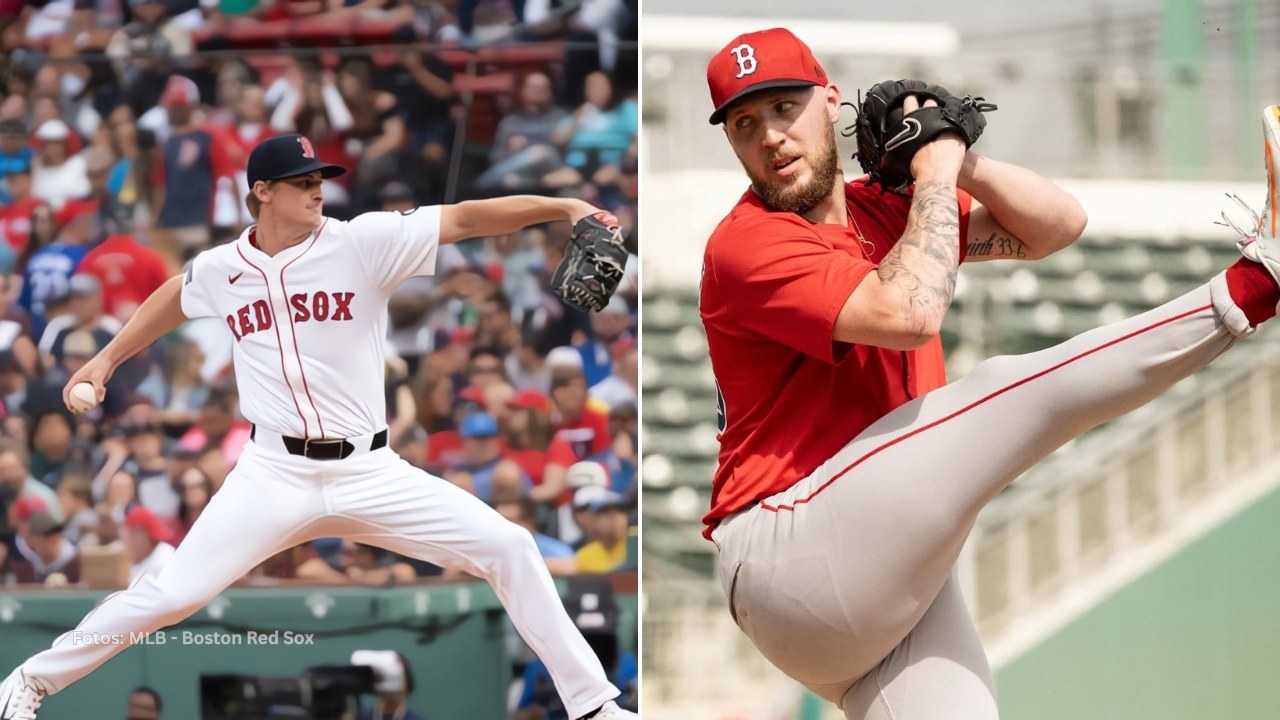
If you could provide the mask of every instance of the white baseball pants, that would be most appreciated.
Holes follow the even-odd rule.
[[[955,562],[981,508],[1030,467],[1080,433],[1138,407],[1214,360],[1251,329],[1227,292],[1224,274],[1210,283],[1140,316],[1090,331],[1053,348],[1021,356],[990,358],[963,378],[897,408],[860,434],[805,480],[725,520],[712,534],[719,548],[719,576],[738,625],[762,653],[785,673],[843,708],[849,720],[993,720],[997,715],[991,672],[973,624],[952,575]]]
[[[321,537],[340,536],[440,565],[459,566],[491,583],[520,635],[546,664],[569,714],[576,719],[618,696],[598,660],[569,617],[531,535],[464,490],[413,467],[387,448],[355,454],[343,460],[320,461],[268,450],[252,442],[164,569],[157,576],[144,576],[129,589],[109,596],[82,620],[75,633],[64,634],[51,647],[22,665],[27,675],[52,693],[69,686],[126,648],[126,644],[90,644],[75,641],[83,637],[121,637],[156,631],[184,620],[257,565],[284,549]]]

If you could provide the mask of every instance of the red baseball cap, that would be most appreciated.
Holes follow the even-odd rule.
[[[460,401],[468,401],[483,405],[486,403],[486,397],[483,389],[477,386],[468,386],[458,391],[456,397]]]
[[[99,208],[98,200],[88,199],[80,200],[68,200],[56,214],[55,219],[59,226],[64,226],[81,215],[91,213],[96,213]]]
[[[25,496],[18,499],[12,506],[15,518],[19,522],[24,522],[32,515],[37,512],[47,511],[48,507],[45,501],[41,498],[37,496]]]
[[[509,407],[515,409],[535,409],[545,412],[550,412],[550,401],[545,395],[538,391],[530,389],[521,392],[513,398],[507,401]]]
[[[168,524],[148,508],[141,506],[136,506],[127,513],[124,524],[127,528],[143,530],[155,543],[168,542],[172,536],[172,530]]]
[[[828,83],[827,75],[806,44],[785,28],[774,28],[741,35],[729,43],[708,62],[707,78],[714,110],[709,120],[712,125],[722,123],[727,106],[752,92],[773,88],[823,86]]]
[[[166,108],[199,104],[200,100],[198,86],[189,78],[178,75],[173,75],[168,80],[160,98],[159,105]]]

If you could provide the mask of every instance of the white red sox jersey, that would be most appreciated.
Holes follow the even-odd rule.
[[[376,433],[385,427],[384,360],[388,300],[394,288],[409,276],[434,274],[439,244],[441,207],[433,206],[402,212],[369,212],[347,223],[329,218],[303,242],[268,257],[255,242],[256,226],[250,227],[236,241],[200,253],[190,264],[181,293],[182,310],[188,318],[222,317],[234,341],[233,360],[243,416],[252,423],[283,435],[316,439],[353,437]]]

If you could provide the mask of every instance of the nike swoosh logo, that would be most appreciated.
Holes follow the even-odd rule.
[[[903,122],[907,126],[899,133],[885,143],[885,150],[890,151],[903,144],[918,137],[922,129],[919,121],[913,118],[906,118]]]
[[[229,276],[229,283],[232,284],[236,283],[239,278],[244,274],[243,271],[233,276]]]

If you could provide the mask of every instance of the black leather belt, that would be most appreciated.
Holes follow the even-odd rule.
[[[335,460],[344,459],[354,453],[356,448],[348,439],[322,439],[300,438],[281,436],[282,441],[286,449],[290,454],[318,460]],[[388,430],[384,429],[374,435],[370,444],[369,451],[375,451],[388,445]],[[256,436],[256,425],[251,429],[251,441]]]

